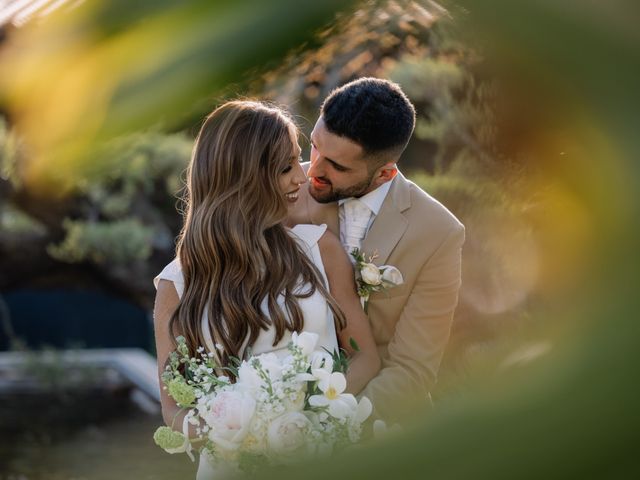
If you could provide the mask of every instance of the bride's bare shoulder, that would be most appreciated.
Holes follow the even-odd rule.
[[[323,233],[319,238],[318,243],[321,253],[334,254],[340,251],[346,255],[343,248],[341,243],[337,236],[327,229]]]
[[[173,281],[165,279],[160,279],[158,282],[154,308],[154,320],[157,322],[163,323],[169,319],[175,310],[179,303],[179,297]]]

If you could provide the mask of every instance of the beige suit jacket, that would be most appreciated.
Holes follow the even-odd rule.
[[[397,267],[404,277],[404,284],[382,292],[372,294],[369,300],[368,312],[374,337],[382,359],[382,370],[372,379],[363,392],[374,403],[374,416],[389,422],[403,422],[403,416],[415,406],[425,407],[430,404],[429,393],[434,384],[449,334],[461,282],[461,251],[464,240],[464,227],[445,207],[414,184],[398,173],[379,212],[362,244],[362,250],[367,254],[377,253],[378,257],[373,261],[378,265],[388,264]],[[319,204],[308,194],[308,183],[301,187],[298,201],[290,210],[290,224],[306,223],[327,224],[330,231],[339,236],[338,203]]]

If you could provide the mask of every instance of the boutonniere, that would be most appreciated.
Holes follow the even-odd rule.
[[[400,285],[404,283],[403,277],[401,273],[396,267],[389,265],[384,265],[379,267],[373,263],[373,259],[377,258],[377,254],[367,256],[360,250],[354,247],[351,254],[355,261],[357,292],[361,299],[363,307],[366,312],[369,297],[371,293],[385,291],[390,288]]]

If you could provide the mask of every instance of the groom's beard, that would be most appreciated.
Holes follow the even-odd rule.
[[[320,177],[319,179],[327,184],[329,188],[323,191],[316,190],[313,185],[313,181],[309,183],[309,194],[319,203],[329,203],[338,201],[344,199],[354,197],[358,198],[366,194],[371,185],[373,175],[370,176],[363,181],[349,187],[342,189],[334,188],[332,184],[327,179]]]

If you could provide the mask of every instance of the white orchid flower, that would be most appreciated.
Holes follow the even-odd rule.
[[[300,382],[316,381],[320,381],[321,377],[313,373],[319,370],[330,374],[333,370],[333,357],[325,351],[318,351],[312,352],[310,363],[312,373],[301,373],[296,376],[296,380]]]
[[[310,332],[293,332],[291,337],[293,344],[300,348],[303,355],[308,356],[314,352],[319,336],[318,334]]]
[[[342,373],[338,372],[330,373],[322,369],[312,370],[312,374],[319,379],[318,388],[324,393],[321,395],[312,395],[309,399],[309,405],[316,407],[328,407],[329,414],[334,417],[339,419],[343,419],[357,411],[358,403],[353,395],[343,393],[346,388],[346,378]]]
[[[318,369],[323,369],[329,372],[333,372],[333,358],[328,352],[324,351],[314,351],[311,357],[311,367],[312,371]]]
[[[362,397],[358,403],[357,408],[355,415],[355,420],[359,423],[363,423],[371,414],[373,409],[371,401],[366,397]]]

